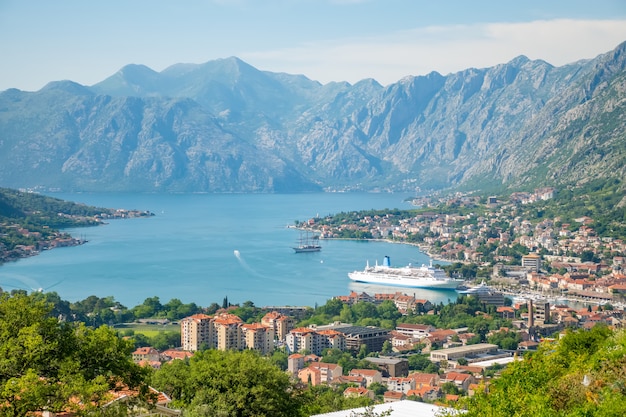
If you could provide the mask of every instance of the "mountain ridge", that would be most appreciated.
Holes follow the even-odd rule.
[[[202,64],[175,64],[158,73],[143,65],[129,64],[99,83],[87,87],[71,81],[53,81],[35,93],[11,89],[0,92],[0,185],[16,188],[50,188],[78,191],[227,192],[304,192],[326,190],[401,190],[466,188],[501,189],[576,183],[589,178],[626,176],[626,113],[626,42],[597,57],[558,67],[522,56],[489,68],[470,68],[444,76],[434,71],[422,76],[409,76],[384,87],[371,78],[354,83],[334,82],[323,85],[304,76],[258,70],[235,56]]]

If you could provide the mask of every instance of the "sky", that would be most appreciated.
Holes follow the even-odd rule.
[[[626,0],[429,0],[68,0],[0,0],[0,92],[12,87],[27,91],[37,91],[52,81],[71,80],[84,85],[93,85],[114,74],[127,64],[143,64],[158,72],[177,63],[200,63],[235,56],[260,70],[304,75],[323,84],[335,81],[357,82],[370,77],[385,85],[393,84],[406,76],[424,75],[434,70],[444,75],[470,68],[484,68],[507,62],[521,54],[557,66],[595,57],[611,50],[626,40]]]

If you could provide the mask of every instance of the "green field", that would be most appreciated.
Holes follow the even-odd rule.
[[[177,324],[168,324],[164,325],[156,324],[130,323],[124,323],[122,324],[118,324],[114,326],[115,329],[121,331],[128,330],[132,330],[136,333],[140,333],[148,337],[153,337],[162,332],[180,332],[180,326]]]

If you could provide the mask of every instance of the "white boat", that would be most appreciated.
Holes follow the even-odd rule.
[[[378,265],[378,261],[372,268],[367,262],[365,269],[361,271],[356,271],[348,273],[350,279],[357,282],[372,283],[397,286],[417,288],[444,289],[456,289],[464,280],[448,277],[443,269],[432,267],[432,259],[429,265],[423,265],[420,267],[415,267],[410,264],[403,267],[391,267],[390,258],[385,255],[383,265]]]
[[[319,245],[319,235],[315,235],[311,236],[310,232],[307,231],[304,233],[301,232],[299,241],[297,245],[292,248],[296,253],[317,252],[321,251],[321,245]]]

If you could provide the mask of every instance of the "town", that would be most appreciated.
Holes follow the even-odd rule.
[[[390,402],[409,400],[453,405],[462,396],[471,396],[498,374],[510,362],[522,359],[524,352],[533,351],[543,342],[569,329],[590,329],[598,324],[621,329],[626,323],[625,310],[606,304],[576,309],[564,304],[551,304],[546,300],[528,299],[525,303],[512,303],[502,293],[485,286],[461,296],[454,306],[439,306],[403,293],[381,294],[352,293],[334,298],[329,304],[339,305],[340,317],[351,309],[371,307],[371,316],[380,306],[392,307],[398,317],[393,329],[377,326],[357,325],[337,321],[324,325],[297,326],[298,322],[310,316],[311,308],[293,307],[270,307],[259,309],[267,311],[259,322],[244,322],[236,313],[239,306],[224,307],[211,315],[202,313],[192,315],[180,320],[181,348],[160,351],[150,346],[136,348],[132,358],[138,364],[158,369],[165,363],[193,356],[195,352],[208,349],[227,350],[254,350],[267,357],[277,350],[286,353],[286,372],[303,384],[311,386],[326,385],[342,389],[345,397],[364,397]],[[436,316],[463,316],[462,311],[480,319],[479,324],[455,328],[440,328],[433,325]],[[358,360],[347,361],[345,354]]]
[[[459,195],[443,200],[444,206],[460,208],[463,214],[436,211],[361,213],[340,214],[323,218],[316,217],[295,225],[319,233],[322,239],[352,238],[381,239],[416,245],[433,258],[450,263],[449,273],[473,279],[450,306],[437,305],[401,292],[379,294],[355,293],[335,296],[328,304],[337,304],[331,323],[311,322],[311,310],[303,307],[266,307],[260,321],[243,320],[237,313],[238,306],[223,307],[213,314],[197,313],[180,320],[181,347],[160,352],[150,346],[140,347],[133,354],[134,362],[157,369],[164,363],[189,357],[200,350],[254,350],[266,356],[278,351],[286,355],[285,370],[296,380],[308,386],[326,385],[341,389],[345,397],[365,397],[376,401],[393,402],[409,399],[440,404],[451,404],[482,389],[510,363],[522,359],[525,353],[571,329],[590,329],[600,325],[619,330],[626,324],[624,309],[626,277],[623,273],[626,245],[622,239],[600,235],[593,229],[594,219],[588,216],[576,217],[572,223],[546,218],[534,222],[522,216],[524,205],[553,199],[555,189],[543,188],[531,193],[514,193],[506,203],[492,197],[481,203],[478,198]],[[397,315],[391,320],[363,320],[354,310],[368,310],[373,317],[381,306],[391,307]],[[463,325],[458,328],[442,318],[448,314]],[[476,266],[474,275],[467,276],[462,266]],[[414,204],[425,206],[433,202],[421,199]],[[475,210],[482,204],[486,210]]]

